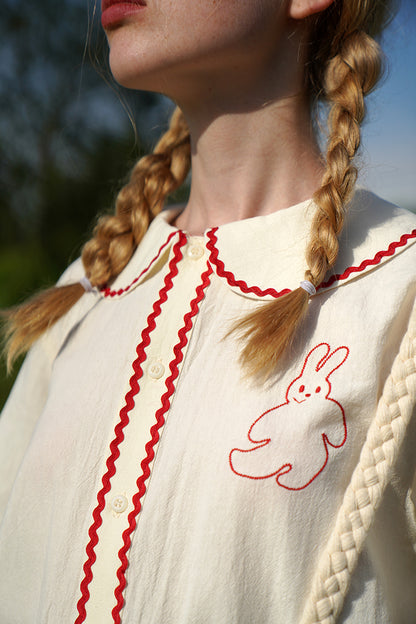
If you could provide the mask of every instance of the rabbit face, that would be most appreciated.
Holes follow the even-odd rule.
[[[331,391],[331,385],[329,378],[344,362],[348,356],[349,351],[347,347],[339,347],[330,354],[330,347],[326,343],[322,343],[314,348],[308,355],[305,361],[300,375],[291,382],[287,389],[286,398],[288,402],[292,401],[298,404],[308,401],[315,398],[322,399],[327,399]]]
[[[322,383],[318,378],[315,383],[309,379],[306,386],[301,377],[293,381],[287,390],[287,401],[294,401],[299,404],[309,400],[314,397],[321,398],[328,397],[331,389],[330,383],[326,380]]]

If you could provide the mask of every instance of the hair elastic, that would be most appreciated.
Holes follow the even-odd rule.
[[[309,280],[305,280],[300,282],[300,287],[306,291],[309,295],[310,296],[312,296],[316,294],[316,289],[312,282],[308,281]]]
[[[91,292],[93,291],[93,287],[89,279],[85,276],[83,276],[79,281],[79,282],[83,287],[86,292]]]

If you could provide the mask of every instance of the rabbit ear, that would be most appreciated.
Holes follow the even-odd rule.
[[[330,351],[330,346],[326,343],[320,343],[310,351],[305,360],[301,374],[302,376],[306,370],[308,374],[320,370],[322,364],[327,358]]]
[[[319,363],[317,370],[321,370],[324,374],[326,379],[328,379],[332,373],[340,367],[345,361],[349,355],[349,351],[348,347],[342,346],[336,349],[327,357]]]

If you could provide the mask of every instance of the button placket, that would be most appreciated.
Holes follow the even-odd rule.
[[[99,529],[99,539],[95,548],[96,560],[94,564],[94,574],[89,585],[90,596],[87,606],[91,613],[111,613],[114,588],[118,582],[116,575],[119,564],[119,552],[123,531],[128,529],[129,511],[132,507],[132,499],[137,493],[137,479],[143,477],[140,458],[150,460],[146,464],[152,474],[158,452],[159,440],[164,434],[164,426],[160,427],[160,420],[156,420],[156,415],[161,408],[161,398],[165,396],[162,408],[167,405],[168,409],[163,415],[164,420],[168,419],[169,405],[171,400],[170,387],[176,387],[176,377],[172,378],[170,386],[167,390],[163,381],[173,375],[172,362],[180,372],[193,328],[194,318],[190,327],[186,325],[186,339],[181,345],[178,352],[179,331],[185,330],[184,319],[191,310],[191,304],[197,296],[196,290],[201,282],[201,275],[205,269],[205,246],[197,240],[189,242],[183,250],[183,257],[177,265],[178,273],[172,277],[173,287],[168,290],[166,299],[161,301],[155,295],[155,300],[162,308],[150,333],[150,341],[144,348],[145,361],[141,365],[142,375],[139,379],[139,391],[134,397],[134,408],[130,410],[128,424],[123,431],[124,436],[116,464],[116,470],[111,480],[111,489],[114,494],[108,501],[107,506],[108,513],[103,516],[103,521]],[[152,436],[152,457],[149,453],[149,442],[156,425],[158,429],[158,439],[155,444]],[[113,566],[113,574],[109,574],[109,564]],[[139,527],[141,517],[139,513],[136,522]],[[145,499],[143,494],[140,500],[142,504]],[[146,494],[149,486],[146,478]],[[122,497],[126,495],[126,502]]]

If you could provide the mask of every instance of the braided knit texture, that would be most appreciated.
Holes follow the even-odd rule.
[[[404,337],[379,401],[374,419],[369,428],[366,440],[362,449],[359,462],[355,469],[337,517],[333,532],[321,557],[300,624],[335,624],[343,606],[358,559],[390,478],[392,468],[396,461],[410,421],[415,412],[416,398],[416,304],[410,319],[407,332]]]

